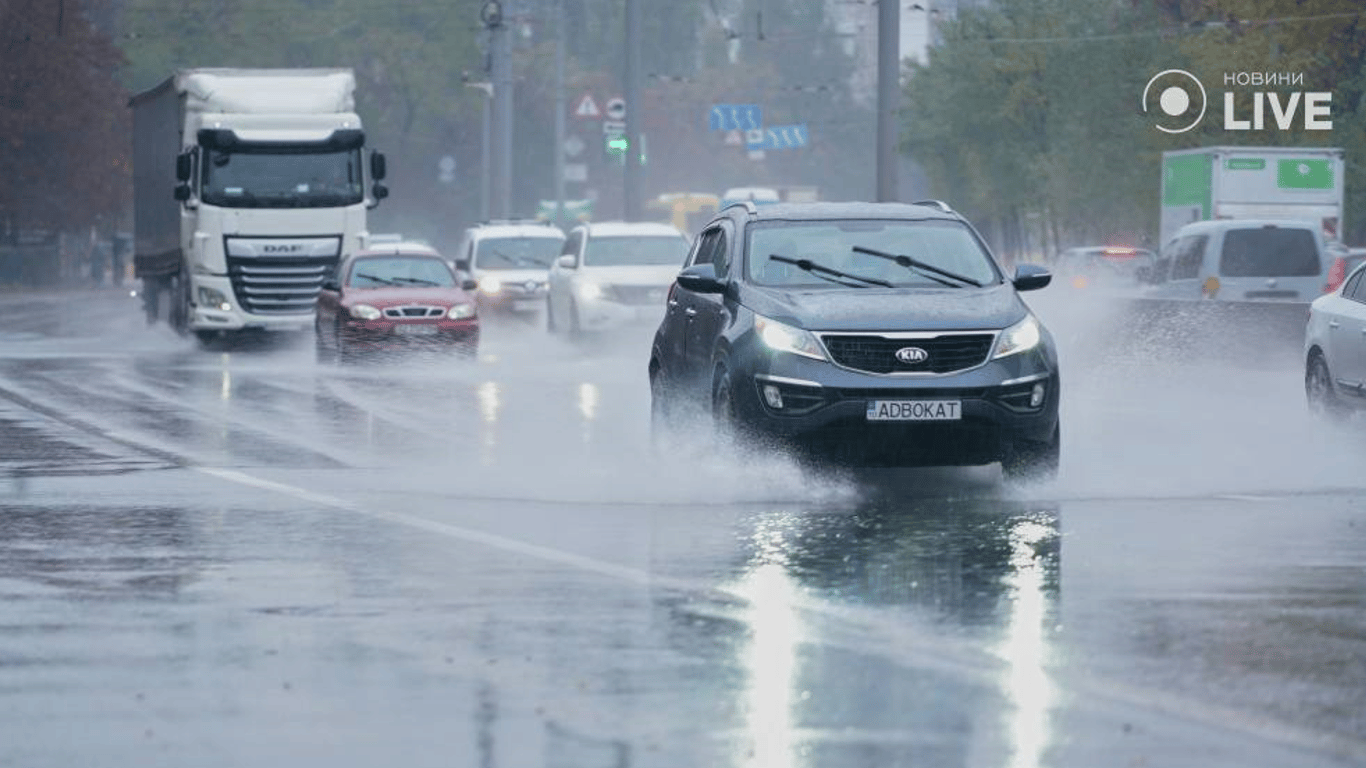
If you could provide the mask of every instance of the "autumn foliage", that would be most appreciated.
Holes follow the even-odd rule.
[[[127,92],[115,78],[124,58],[115,44],[92,23],[89,14],[100,0],[0,0],[0,239],[8,241],[22,232],[88,232],[92,226],[107,231],[124,226],[128,212],[130,180],[130,118]]]

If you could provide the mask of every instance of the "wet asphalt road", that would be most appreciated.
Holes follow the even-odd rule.
[[[0,297],[0,766],[603,766],[1011,766],[1366,766],[1366,419],[1333,432],[1306,420],[1295,350],[1270,345],[1254,356],[1163,355],[1181,339],[1115,334],[1128,321],[1055,291],[1034,300],[1063,347],[1064,468],[1055,484],[1003,487],[995,467],[815,477],[778,457],[736,455],[699,438],[672,456],[649,451],[644,328],[579,347],[507,318],[489,318],[479,361],[408,359],[344,367],[315,364],[310,342],[208,351],[142,321],[127,293],[101,291]]]

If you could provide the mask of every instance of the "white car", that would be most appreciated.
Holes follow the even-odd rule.
[[[547,326],[551,332],[565,331],[573,335],[585,331],[596,331],[636,324],[656,325],[663,316],[667,291],[687,256],[690,244],[686,236],[672,225],[659,223],[595,222],[580,225],[571,230],[558,257],[550,268],[547,301]]]
[[[1366,264],[1358,266],[1337,290],[1319,297],[1311,303],[1305,341],[1305,388],[1310,411],[1326,418],[1343,418],[1353,411],[1366,408]]]
[[[477,300],[481,308],[492,310],[506,310],[519,313],[538,312],[545,306],[547,275],[551,263],[560,251],[566,235],[558,228],[548,223],[531,220],[494,220],[467,228],[452,265],[478,282]]]

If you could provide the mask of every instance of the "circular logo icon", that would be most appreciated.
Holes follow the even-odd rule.
[[[923,362],[929,358],[928,351],[918,347],[904,347],[899,349],[894,353],[897,360],[902,363],[907,364],[913,364]]]
[[[1207,107],[1207,95],[1202,83],[1192,74],[1182,69],[1167,69],[1151,77],[1142,93],[1142,109],[1145,114],[1157,114],[1159,121],[1154,125],[1158,130],[1174,134],[1187,132],[1198,125],[1203,118]]]

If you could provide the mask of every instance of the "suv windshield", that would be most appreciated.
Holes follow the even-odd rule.
[[[681,237],[671,236],[598,236],[589,239],[584,258],[584,265],[591,266],[657,265],[670,265],[681,266],[686,258],[690,243]]]
[[[1001,278],[993,260],[968,228],[957,221],[937,220],[848,220],[840,221],[778,221],[753,224],[747,231],[746,267],[748,279],[756,284],[813,287],[839,286],[789,262],[807,259],[812,265],[893,286],[944,287],[945,283],[933,276],[938,269],[983,285],[998,283]],[[865,249],[891,255],[904,256],[933,270],[912,268],[856,249]]]
[[[1314,276],[1320,274],[1322,268],[1313,235],[1309,230],[1278,227],[1262,227],[1254,229],[1233,229],[1225,234],[1221,252],[1220,273],[1230,277],[1275,277]]]
[[[548,269],[554,258],[559,254],[562,244],[561,239],[550,237],[528,237],[510,238],[492,238],[481,240],[476,247],[474,257],[474,267],[484,270]]]
[[[260,148],[248,147],[230,152],[217,149],[205,149],[203,155],[200,197],[205,204],[237,208],[276,208],[331,207],[359,204],[363,201],[360,149],[322,151],[280,147]]]

